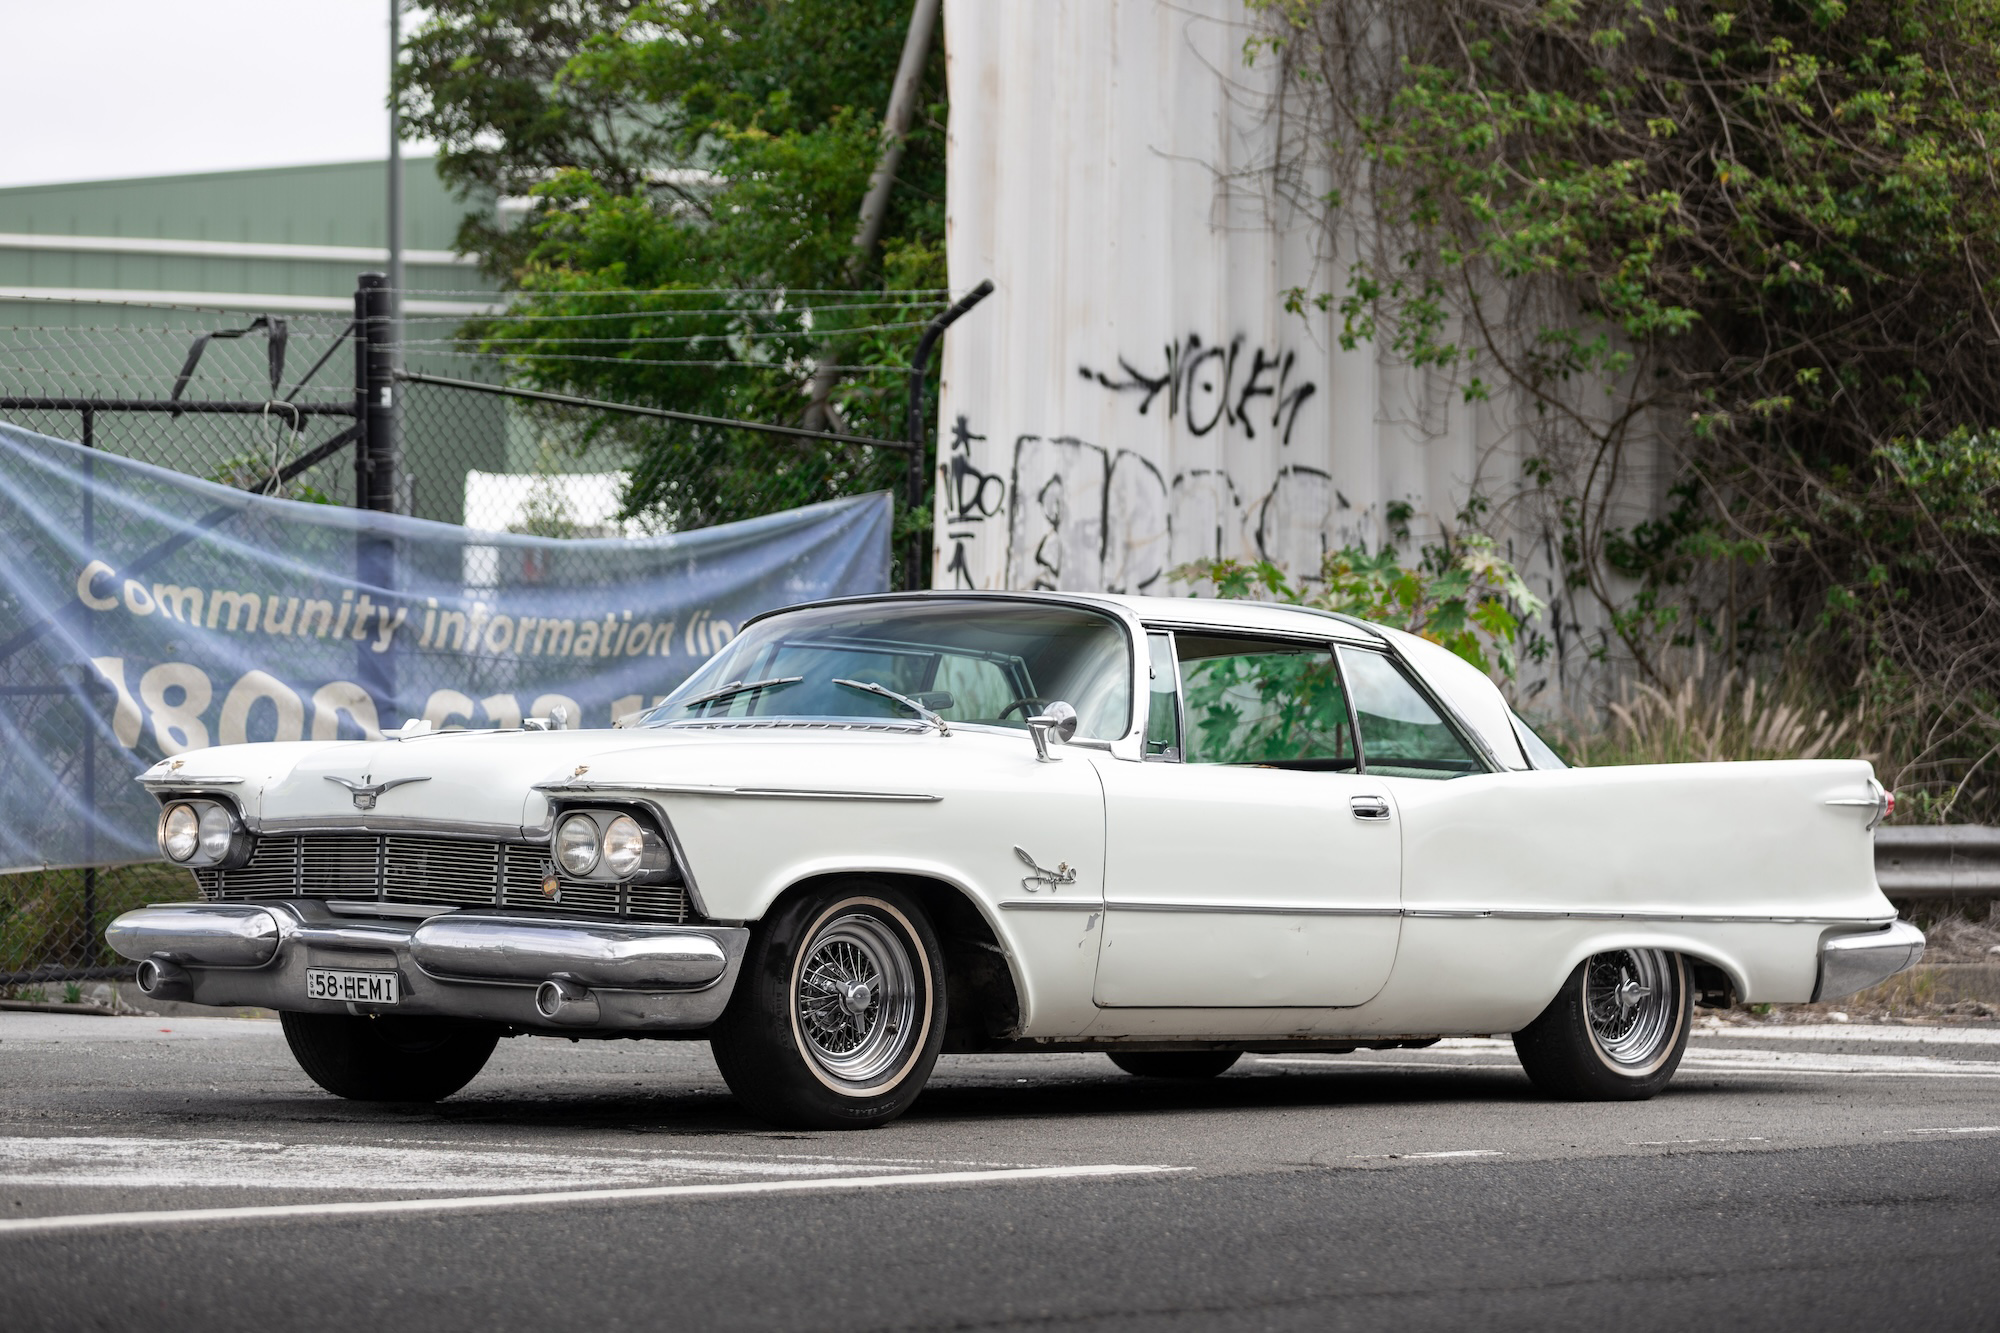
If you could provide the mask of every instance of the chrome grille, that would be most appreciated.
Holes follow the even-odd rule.
[[[261,837],[246,865],[226,870],[198,869],[194,871],[203,899],[228,900],[305,896],[462,906],[552,907],[589,915],[628,915],[638,919],[679,923],[689,918],[687,894],[683,886],[626,886],[561,879],[559,899],[546,897],[541,889],[552,867],[544,850],[532,846],[416,836],[335,833]]]

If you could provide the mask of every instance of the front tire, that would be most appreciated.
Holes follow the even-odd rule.
[[[437,1019],[402,1016],[282,1012],[281,1025],[289,1047],[303,1070],[324,1089],[343,1098],[363,1101],[436,1102],[460,1090],[480,1072],[493,1053],[500,1035],[497,1029],[468,1026]]]
[[[1118,1068],[1131,1075],[1150,1078],[1185,1080],[1199,1080],[1217,1077],[1236,1064],[1242,1053],[1233,1051],[1171,1051],[1167,1052],[1112,1052],[1108,1056]]]
[[[777,1125],[801,1128],[867,1128],[901,1116],[923,1089],[943,1042],[946,1018],[943,955],[933,929],[916,899],[898,889],[865,881],[802,895],[783,905],[756,930],[746,955],[737,989],[710,1039],[715,1060],[734,1096],[751,1114]]]
[[[1597,954],[1580,963],[1542,1014],[1512,1037],[1519,1059],[1535,1086],[1549,1095],[1568,1100],[1641,1100],[1653,1097],[1670,1081],[1683,1055],[1690,1028],[1692,993],[1687,963],[1681,955],[1658,949],[1629,949]]]

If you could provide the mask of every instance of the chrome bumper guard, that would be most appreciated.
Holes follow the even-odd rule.
[[[150,996],[218,1006],[253,1006],[304,1012],[363,1012],[379,1006],[307,998],[304,973],[308,967],[397,972],[399,997],[393,1012],[499,1022],[526,1029],[668,1031],[705,1028],[719,1017],[733,988],[750,932],[742,927],[567,920],[484,911],[453,911],[415,922],[344,914],[315,899],[253,903],[153,905],[120,915],[107,929],[107,941],[119,955],[140,963],[140,987]]]
[[[1908,922],[1899,920],[1880,932],[1835,935],[1823,939],[1820,949],[1819,980],[1812,997],[1813,1002],[1832,1000],[1864,990],[1917,963],[1925,950],[1925,937],[1920,929]]]

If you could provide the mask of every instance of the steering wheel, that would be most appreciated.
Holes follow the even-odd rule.
[[[1024,720],[1027,715],[1027,709],[1031,705],[1038,709],[1045,708],[1050,701],[1044,699],[1032,697],[1023,697],[1006,706],[999,712],[997,720],[1004,719],[1016,709],[1022,709]]]

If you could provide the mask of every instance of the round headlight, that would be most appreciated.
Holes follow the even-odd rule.
[[[644,836],[640,824],[630,816],[620,815],[611,821],[606,828],[602,840],[603,862],[613,875],[624,879],[639,869],[644,854]]]
[[[220,861],[227,855],[234,831],[233,822],[227,811],[220,805],[212,804],[202,807],[198,824],[198,845],[203,859],[207,861]]]
[[[572,815],[559,825],[556,836],[555,853],[557,862],[564,871],[574,876],[585,876],[597,865],[599,857],[599,837],[595,821],[585,815]]]
[[[200,817],[194,806],[184,803],[178,803],[168,807],[162,814],[158,837],[160,849],[173,861],[184,862],[193,857],[199,845]]]

